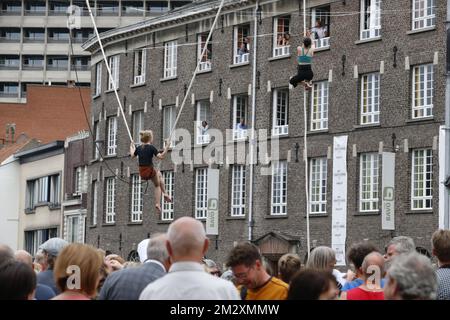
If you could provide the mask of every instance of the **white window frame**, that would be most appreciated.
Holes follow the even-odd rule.
[[[361,0],[360,21],[360,40],[372,39],[381,37],[381,0]],[[367,11],[365,9],[368,2]]]
[[[97,225],[98,209],[98,181],[94,181],[93,184],[93,192],[92,211],[92,224],[93,226]]]
[[[412,30],[418,30],[427,28],[431,28],[435,27],[436,22],[435,5],[435,0],[412,0]]]
[[[327,169],[328,169],[326,156],[319,158],[314,158],[310,159],[309,191],[310,197],[310,214],[327,214]]]
[[[233,32],[233,64],[245,64],[249,63],[249,55],[251,50],[248,47],[248,52],[241,55],[238,52],[240,45],[244,38],[249,36],[245,36],[243,31],[245,27],[246,28],[248,29],[247,32],[248,34],[250,31],[250,26],[248,25],[238,25],[240,26],[235,26]],[[242,34],[241,38],[239,35]],[[240,28],[242,32],[238,32],[240,31]]]
[[[234,95],[233,98],[233,114],[232,118],[233,140],[242,140],[247,138],[248,135],[247,113],[248,109],[248,95]],[[238,126],[240,124],[240,120],[243,115],[244,119],[244,123],[247,125],[247,129],[239,129]]]
[[[272,127],[272,136],[276,136],[287,135],[289,134],[289,93],[288,89],[275,89],[273,92],[273,104]],[[277,111],[280,110],[280,112]]]
[[[198,71],[203,72],[205,72],[211,70],[212,66],[211,59],[209,59],[208,51],[210,51],[211,56],[212,54],[212,49],[211,38],[210,40],[207,49],[202,57],[199,67]],[[204,48],[208,35],[207,33],[203,33],[198,35],[197,52],[197,60],[202,54],[203,48]]]
[[[95,159],[99,159],[100,155],[100,150],[99,152],[100,146],[100,141],[99,143],[100,137],[100,132],[99,121],[98,121],[94,123],[95,130],[95,134],[94,149],[95,147],[94,155]]]
[[[50,182],[50,187],[49,202],[54,205],[60,205],[61,201],[60,199],[61,189],[61,181],[60,174],[54,174],[56,175],[49,176]]]
[[[139,134],[144,128],[144,112],[143,110],[139,110],[132,113],[132,121],[133,139],[136,144],[140,144],[140,134]]]
[[[46,176],[38,179],[38,199],[37,203],[45,203],[49,202],[49,178],[51,177]]]
[[[132,181],[131,186],[132,190],[131,203],[131,216],[130,218],[131,222],[142,222],[143,202],[143,196],[142,183],[141,178],[139,174],[133,174],[132,177]]]
[[[67,228],[67,232],[66,239],[69,243],[75,243],[79,242],[80,229],[81,225],[81,220],[79,215],[71,215],[66,217]],[[74,221],[78,221],[75,225]]]
[[[286,56],[290,55],[290,45],[279,45],[278,42],[278,38],[281,34],[283,37],[286,32],[290,35],[290,16],[281,16],[279,17],[275,17],[274,19],[273,30],[273,57],[279,57]],[[288,21],[287,26],[287,31],[283,30],[282,32],[279,31],[279,27],[280,27],[284,29],[283,26],[279,26],[279,20],[284,19]]]
[[[206,168],[199,168],[195,170],[195,219],[207,219],[207,191],[208,169]]]
[[[75,171],[75,185],[74,192],[75,194],[79,194],[82,193],[83,185],[84,180],[82,167],[77,167]]]
[[[272,170],[271,193],[271,215],[278,216],[287,215],[287,161],[274,161],[272,164]]]
[[[379,211],[379,153],[361,153],[360,158],[359,191],[359,212],[375,212]]]
[[[93,95],[97,96],[101,94],[102,76],[102,63],[100,62],[99,61],[96,65],[95,84],[95,94]]]
[[[232,182],[231,187],[231,210],[230,215],[233,217],[240,217],[245,216],[246,194],[246,165],[232,165],[231,178]]]
[[[196,144],[200,145],[207,144],[210,142],[210,137],[209,133],[202,133],[202,122],[205,121],[208,123],[208,130],[209,130],[211,114],[211,105],[209,101],[210,100],[199,100],[201,101],[197,101],[196,124]]]
[[[434,116],[433,115],[434,83],[434,64],[426,64],[422,65],[414,66],[412,73],[412,119],[426,118]]]
[[[175,122],[176,116],[176,109],[175,105],[169,105],[171,106],[167,106],[163,107],[163,137],[164,139],[168,138],[171,131]],[[172,135],[172,139],[171,142],[170,147],[174,147],[175,145],[175,135]]]
[[[433,208],[433,154],[432,149],[417,149],[412,152],[411,181],[411,210],[428,210]]]
[[[328,130],[328,115],[329,93],[329,85],[328,81],[321,81],[314,83],[311,95],[311,131]]]
[[[318,49],[326,49],[330,47],[330,23],[326,26],[328,29],[328,37],[324,37],[320,39],[316,39],[314,40],[315,48]],[[322,15],[317,13],[317,10],[322,8],[324,7],[317,7],[311,9],[311,26],[315,26],[316,18],[322,16]],[[328,13],[328,20],[330,20],[331,19],[330,10]]]
[[[107,155],[110,156],[112,155],[116,155],[117,151],[117,117],[109,117],[108,120],[108,132],[107,151]]]
[[[177,76],[177,42],[178,41],[175,40],[167,42],[164,45],[164,78],[173,78]]]
[[[174,171],[165,171],[161,173],[163,174],[162,175],[165,186],[166,193],[171,197],[172,201],[173,202],[168,202],[164,200],[164,196],[162,194],[161,199],[161,220],[166,221],[172,221],[174,218]]]
[[[106,219],[105,223],[110,224],[115,223],[115,192],[116,182],[115,177],[107,177],[106,180],[106,212],[105,219]]]
[[[119,87],[119,81],[120,77],[119,73],[120,69],[120,57],[119,55],[115,55],[113,56],[108,57],[108,62],[111,72],[112,77],[109,77],[109,73],[108,76],[108,91],[113,90],[114,90],[114,86],[113,81],[117,90]]]
[[[145,83],[146,79],[145,80],[146,74],[146,58],[147,50],[144,48],[138,50],[134,52],[134,65],[133,80],[134,80],[133,84],[136,85]]]
[[[360,121],[361,125],[376,124],[380,124],[380,83],[381,79],[379,73],[372,73],[370,74],[362,75],[360,81],[361,85],[360,116]]]

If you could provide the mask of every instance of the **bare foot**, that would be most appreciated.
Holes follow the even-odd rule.
[[[156,204],[155,206],[157,210],[157,211],[158,216],[161,212],[161,209],[160,204]]]
[[[171,197],[167,194],[164,194],[163,196],[165,201],[169,203],[173,202],[172,201]]]

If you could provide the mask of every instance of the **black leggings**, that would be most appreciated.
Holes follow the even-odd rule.
[[[298,65],[298,71],[297,75],[291,78],[289,82],[293,87],[295,87],[301,82],[307,80],[305,81],[310,81],[312,80],[314,75],[312,70],[311,65]]]

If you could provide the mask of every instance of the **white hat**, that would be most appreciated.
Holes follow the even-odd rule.
[[[139,256],[140,262],[143,263],[147,260],[147,250],[148,244],[150,239],[144,239],[139,243],[137,247],[137,251]]]

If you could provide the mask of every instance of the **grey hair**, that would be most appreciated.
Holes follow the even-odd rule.
[[[388,271],[388,277],[396,281],[398,293],[402,299],[428,299],[432,300],[436,299],[437,285],[437,280],[436,275],[429,259],[423,255],[413,252],[413,253],[401,255],[394,259],[391,266]]]
[[[378,252],[370,252],[364,259],[361,267],[365,275],[372,275],[373,273],[374,267],[378,269],[379,271],[380,276],[383,276],[384,272],[384,260],[383,255],[382,255]],[[378,265],[374,260],[378,258]]]
[[[168,240],[172,248],[172,252],[174,256],[181,255],[189,255],[195,253],[197,253],[202,250],[206,237],[206,233],[203,225],[201,222],[190,217],[185,216],[178,219],[171,223],[168,229],[167,234]]]
[[[330,268],[331,263],[336,260],[334,251],[332,248],[324,246],[319,246],[314,249],[310,254],[310,255],[306,264],[306,268],[311,269],[328,271]]]
[[[157,233],[152,236],[149,240],[147,248],[147,259],[157,260],[158,261],[162,263],[163,263],[168,260],[169,255],[166,246],[167,235],[164,233]]]
[[[389,242],[388,247],[394,244],[395,248],[395,249],[398,254],[406,254],[410,253],[415,252],[415,244],[412,238],[411,237],[403,236],[397,236],[399,237],[395,237]]]

